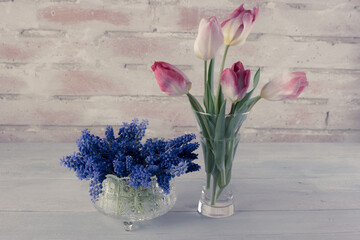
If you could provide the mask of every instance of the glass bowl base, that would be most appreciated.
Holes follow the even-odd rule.
[[[99,212],[108,216],[122,220],[125,231],[130,231],[134,229],[134,223],[155,218],[165,214],[173,207],[176,201],[176,195],[173,181],[170,181],[169,192],[168,194],[164,192],[162,188],[158,185],[156,177],[152,177],[151,187],[145,187],[141,186],[137,187],[129,186],[129,177],[121,178],[109,174],[103,182],[102,185],[102,191],[99,195],[98,199],[94,204],[94,206]]]

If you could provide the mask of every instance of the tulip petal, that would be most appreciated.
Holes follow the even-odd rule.
[[[252,10],[245,10],[242,5],[232,13],[221,25],[223,31],[224,37],[224,43],[231,46],[245,43],[246,40],[251,31],[255,21],[257,19],[259,8],[257,7]]]
[[[229,17],[230,18],[235,18],[239,16],[239,14],[243,12],[244,10],[245,12],[244,6],[243,8],[244,4],[241,4],[240,7],[239,7],[232,12]]]
[[[298,97],[308,84],[305,73],[301,72],[296,72],[292,73],[284,73],[278,76],[271,81],[266,84],[261,91],[260,96],[265,99],[272,101],[281,101],[287,99],[293,99]]]
[[[229,68],[224,70],[221,77],[221,82],[223,94],[233,102],[241,100],[246,94],[250,81],[250,77],[251,73],[250,70],[244,70],[244,68],[243,64],[239,61],[239,62],[233,64],[233,65],[230,70]]]
[[[234,71],[229,68],[228,68],[224,70],[221,76],[221,82],[222,90],[223,94],[233,102],[236,101],[236,97],[238,90],[236,85],[237,77]]]
[[[181,70],[170,64],[163,62],[155,62],[151,67],[154,73],[157,80],[159,86],[161,90],[170,96],[177,96],[182,95],[188,93],[191,87],[191,83],[186,76]]]
[[[209,60],[215,57],[218,50],[224,41],[224,37],[219,23],[216,17],[211,17],[208,19],[201,19],[198,30],[198,34],[195,40],[194,47],[194,51],[196,56],[201,59],[205,60]]]

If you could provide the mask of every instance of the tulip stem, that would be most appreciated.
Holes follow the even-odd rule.
[[[235,109],[236,103],[237,102],[233,102],[231,106],[230,114],[234,114],[234,112],[236,108]]]
[[[220,86],[221,75],[224,69],[224,67],[228,51],[228,50],[230,46],[231,45],[226,45],[224,55],[222,61],[220,72],[219,77],[219,84]]]
[[[248,110],[248,112],[252,109],[257,102],[261,99],[261,96],[257,96],[255,101],[253,102],[255,103],[252,103]]]
[[[216,112],[217,114],[220,110],[221,105],[223,101],[223,97],[221,87],[221,76],[224,69],[225,62],[230,45],[226,45],[222,62],[220,70],[218,82],[218,86],[216,98]]]
[[[204,88],[205,92],[207,88],[206,83],[207,85],[207,62],[205,59],[204,64]]]
[[[226,59],[229,47],[230,47],[230,45],[226,45],[223,57],[221,66],[219,76],[218,86],[218,90],[220,90],[221,82],[221,76],[224,69]],[[219,91],[217,92],[219,93]],[[219,94],[217,95],[219,96]]]

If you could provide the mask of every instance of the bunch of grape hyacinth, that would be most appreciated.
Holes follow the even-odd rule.
[[[83,130],[81,137],[77,140],[78,152],[60,159],[61,164],[75,171],[77,176],[80,180],[84,179],[91,180],[89,192],[93,202],[97,201],[99,195],[102,191],[102,186],[101,184],[108,174],[112,174],[118,177],[129,177],[129,185],[137,188],[140,186],[151,187],[151,177],[156,176],[158,185],[168,194],[170,185],[169,184],[170,180],[176,176],[199,170],[200,166],[193,162],[198,157],[194,152],[200,145],[196,142],[190,142],[195,138],[195,134],[186,134],[171,140],[159,139],[148,139],[142,143],[148,123],[145,119],[140,123],[136,118],[130,123],[123,123],[119,130],[117,138],[114,135],[114,131],[111,126],[107,126],[105,133],[105,138],[101,138],[90,133],[88,129]]]

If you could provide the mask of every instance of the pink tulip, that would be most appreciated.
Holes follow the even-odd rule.
[[[278,76],[268,83],[262,88],[260,96],[265,99],[272,101],[279,101],[287,99],[292,99],[297,98],[304,89],[308,84],[305,72],[294,72],[292,73],[284,73]]]
[[[224,21],[221,25],[224,36],[224,42],[226,45],[235,46],[233,45],[243,44],[246,40],[256,20],[258,15],[259,9],[258,7],[253,8],[253,10],[245,10],[243,4],[238,8],[230,15],[228,19]]]
[[[151,67],[154,73],[161,90],[170,96],[179,96],[188,93],[191,87],[191,83],[186,76],[181,70],[170,64],[165,62],[154,62],[154,63]]]
[[[226,97],[230,99],[233,102],[241,100],[245,95],[249,85],[251,72],[249,71],[251,70],[245,70],[242,63],[240,61],[236,63],[230,68],[232,69],[228,68],[224,70],[221,76],[221,81],[222,91]]]
[[[221,27],[216,17],[211,17],[208,19],[201,19],[199,26],[198,33],[197,37],[195,41],[194,48],[195,55],[199,58],[204,60],[208,60],[214,58],[218,50],[224,41],[224,37],[222,32]]]

